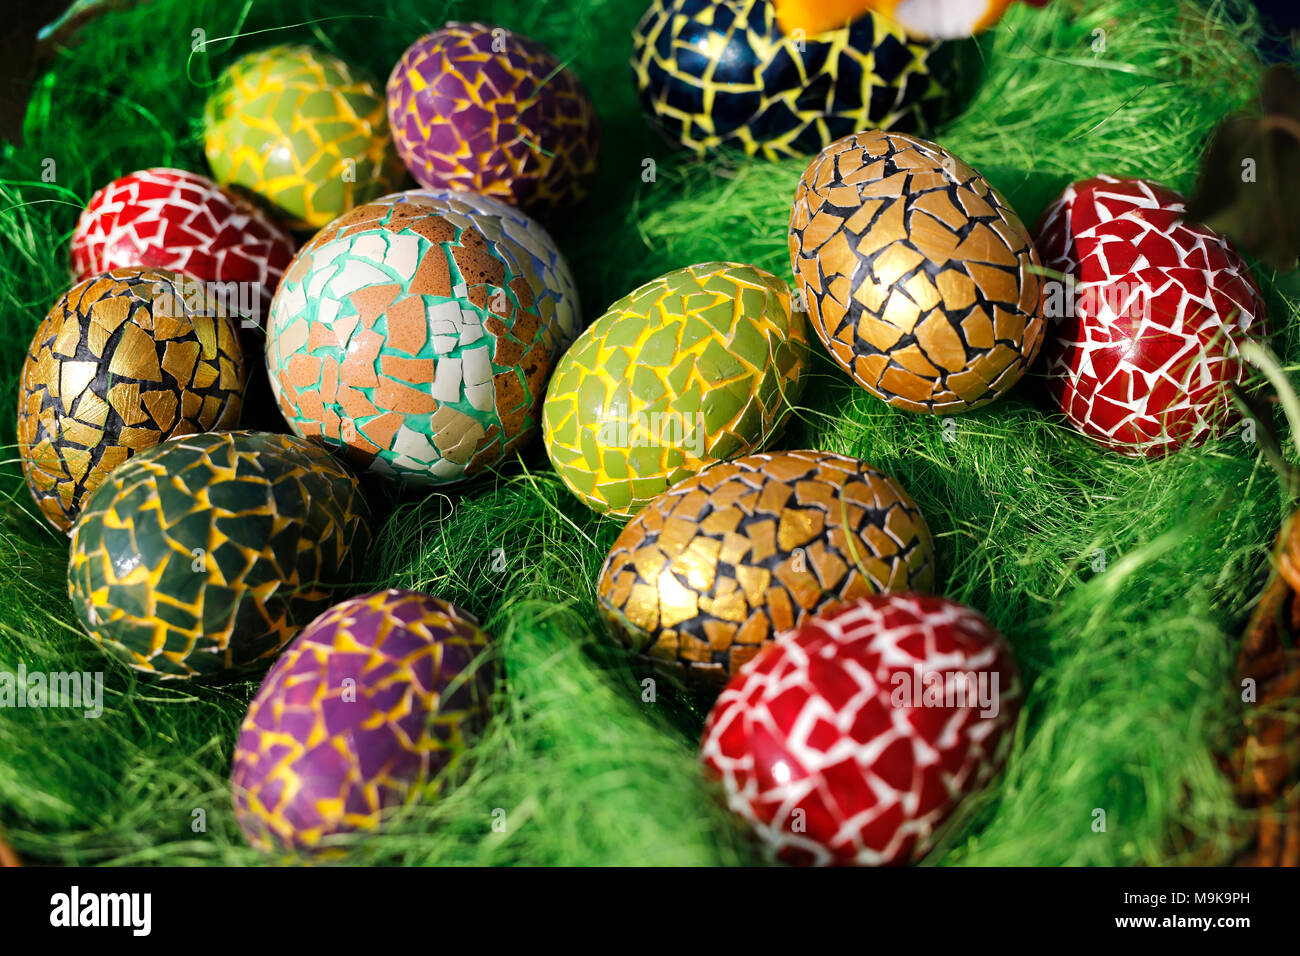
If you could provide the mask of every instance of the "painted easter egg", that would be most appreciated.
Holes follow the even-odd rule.
[[[717,699],[704,729],[701,756],[707,772],[720,780],[729,805],[780,859],[797,864],[888,865],[919,861],[931,848],[934,833],[965,797],[983,788],[1006,761],[1022,701],[1018,667],[1005,641],[978,612],[948,599],[910,594],[875,595],[812,618],[755,657],[736,674]]]
[[[814,153],[840,137],[868,128],[915,130],[937,120],[947,105],[946,88],[958,65],[954,47],[908,39],[898,26],[873,13],[820,33],[787,35],[779,27],[771,0],[654,0],[635,29],[631,66],[643,111],[665,138],[698,154],[726,145],[771,159]]]
[[[267,674],[243,721],[233,761],[232,786],[236,818],[251,844],[265,850],[327,851],[329,837],[379,826],[383,813],[418,797],[462,752],[488,719],[493,667],[482,655],[490,641],[473,616],[442,600],[414,591],[388,590],[354,598],[330,608],[304,628]]]
[[[72,267],[79,278],[127,266],[172,270],[211,285],[209,295],[224,295],[227,313],[259,327],[264,323],[274,291],[296,248],[293,239],[251,202],[194,173],[171,168],[151,168],[123,175],[95,193],[80,216],[71,240]]]
[[[248,372],[235,322],[191,280],[174,272],[144,269],[121,269],[82,280],[57,301],[36,331],[20,372],[17,431],[19,453],[28,487],[45,518],[62,531],[70,528],[87,496],[117,467],[135,453],[173,436],[236,427]]]
[[[451,23],[415,41],[394,67],[387,84],[388,116],[398,151],[413,177],[424,187],[471,190],[525,209],[546,212],[576,203],[586,194],[597,167],[600,141],[599,124],[593,103],[574,73],[536,41],[504,29],[475,23]]]
[[[576,283],[569,265],[550,233],[535,219],[517,208],[479,193],[463,190],[417,188],[379,198],[376,203],[425,203],[438,207],[458,220],[468,219],[483,236],[493,243],[498,254],[510,260],[514,272],[526,276],[533,291],[534,302],[544,321],[555,326],[559,349],[567,348],[577,337],[583,326],[581,306]]]
[[[804,313],[791,311],[789,290],[783,282],[763,270],[734,263],[712,262],[676,270],[642,286],[611,306],[561,359],[549,384],[543,410],[543,436],[547,453],[560,478],[586,504],[598,511],[628,518],[670,486],[716,462],[751,453],[781,424],[791,404],[798,400],[808,359],[808,336]]]
[[[91,639],[136,669],[167,678],[203,678],[239,675],[264,668],[300,627],[330,604],[354,580],[370,539],[369,510],[355,478],[318,445],[292,436],[245,431],[218,432],[175,438],[140,453],[118,467],[88,500],[73,530],[68,589],[79,620]]]
[[[1037,354],[1044,335],[1038,255],[1021,220],[982,175],[938,145],[904,134],[872,131],[852,135],[829,146],[807,168],[796,192],[789,233],[790,258],[814,328],[838,364],[869,392],[893,406],[917,412],[949,414],[975,409],[998,398],[1020,379]]]
[[[386,125],[382,89],[366,73],[325,52],[306,46],[278,46],[244,55],[224,69],[204,109],[205,153],[217,182],[242,188],[261,198],[294,229],[317,229],[347,210],[400,186],[403,172]]]
[[[267,368],[281,410],[293,431],[344,450],[357,467],[417,484],[442,484],[468,479],[503,461],[536,432],[544,388],[558,351],[559,331],[540,316],[530,276],[515,270],[528,254],[508,237],[489,238],[469,214],[424,201],[371,203],[338,218],[303,247],[286,273],[273,303],[267,343]]]
[[[825,452],[792,451],[756,454],[714,466],[669,488],[628,523],[607,556],[598,581],[599,608],[612,635],[642,662],[662,673],[721,684],[778,635],[823,609],[882,591],[930,590],[935,576],[931,534],[916,505],[896,481],[859,460]]]
[[[1269,337],[1267,308],[1245,262],[1226,237],[1184,218],[1186,202],[1179,194],[1149,181],[1103,176],[1073,184],[1044,213],[1035,234],[1047,268],[1065,274],[1068,281],[1051,283],[1044,303],[1050,319],[1044,355],[1048,389],[1071,425],[1100,444],[1125,455],[1155,457],[1223,433],[1237,418],[1229,388],[1245,381],[1249,372],[1239,356],[1240,345]]]

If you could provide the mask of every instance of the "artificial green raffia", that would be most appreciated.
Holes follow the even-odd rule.
[[[774,447],[816,447],[859,456],[898,479],[916,499],[936,536],[941,590],[984,611],[1012,642],[1028,684],[1027,706],[1007,774],[929,862],[949,864],[1148,864],[1229,860],[1247,823],[1213,757],[1241,721],[1231,673],[1239,634],[1286,506],[1273,472],[1242,432],[1160,462],[1134,461],[1100,452],[1048,411],[1032,378],[989,407],[951,421],[893,411],[852,385],[819,349],[803,402]],[[593,196],[552,225],[579,282],[588,320],[649,278],[695,262],[738,259],[787,277],[786,225],[802,161],[767,163],[730,155],[693,161],[659,143],[639,112],[625,62],[644,0],[418,2],[389,0],[357,14],[357,3],[260,0],[247,11],[227,3],[159,0],[94,20],[35,85],[22,149],[0,148],[0,393],[13,399],[23,350],[48,306],[68,287],[67,241],[82,202],[113,177],[142,166],[177,165],[205,173],[200,125],[206,85],[235,55],[275,43],[312,42],[383,77],[412,39],[450,18],[499,23],[538,38],[576,69],[601,112],[605,149]],[[654,699],[597,630],[593,583],[620,524],[591,514],[558,481],[536,442],[495,479],[395,503],[382,515],[362,586],[423,588],[476,612],[500,642],[505,678],[495,723],[464,764],[458,788],[403,814],[381,835],[354,839],[353,863],[692,864],[755,862],[759,859],[698,775],[693,753],[704,710],[660,683]],[[13,417],[1,417],[0,442],[9,449],[0,479],[0,670],[105,671],[105,715],[92,721],[71,710],[0,708],[0,827],[19,854],[36,862],[136,864],[244,863],[268,859],[247,846],[235,826],[226,785],[236,729],[257,682],[179,688],[150,684],[110,661],[76,631],[66,592],[67,542],[41,524],[17,474]],[[1057,1],[1042,13],[1018,5],[983,43],[984,77],[967,110],[934,137],[986,175],[1029,224],[1069,180],[1102,173],[1147,176],[1188,191],[1213,125],[1255,94],[1261,67],[1251,52],[1243,2]],[[1300,360],[1295,326],[1300,298],[1287,298],[1272,273],[1257,268],[1277,333],[1273,349],[1290,372]],[[212,44],[192,55],[197,28]]]

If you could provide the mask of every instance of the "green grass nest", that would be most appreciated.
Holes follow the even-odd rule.
[[[1159,462],[1133,461],[1099,451],[1044,408],[1031,378],[993,406],[960,418],[948,442],[939,419],[895,412],[853,385],[823,357],[801,408],[777,447],[815,447],[860,457],[898,478],[917,500],[936,535],[942,591],[985,612],[1012,642],[1030,689],[1006,776],[927,861],[945,864],[1161,864],[1232,859],[1250,823],[1215,761],[1242,720],[1231,667],[1243,621],[1268,569],[1268,549],[1288,506],[1274,473],[1239,433]],[[643,121],[626,68],[632,29],[647,0],[575,0],[569,2],[385,0],[358,14],[358,4],[299,0],[240,4],[162,0],[106,13],[85,27],[35,83],[22,147],[0,151],[0,392],[12,401],[26,343],[51,303],[70,285],[67,241],[81,207],[95,189],[131,169],[164,164],[205,172],[199,120],[210,81],[237,54],[285,40],[315,43],[384,77],[410,41],[451,18],[499,23],[537,38],[574,66],[597,101],[606,137],[595,193],[554,230],[578,277],[588,318],[648,278],[693,262],[735,258],[788,276],[787,213],[804,161],[773,164],[730,156],[695,161],[666,148]],[[701,779],[694,757],[703,708],[664,689],[644,703],[638,682],[595,625],[595,575],[620,525],[589,513],[561,486],[536,444],[522,460],[472,487],[394,502],[385,516],[361,586],[423,588],[475,611],[497,637],[506,680],[492,728],[464,762],[458,787],[406,809],[380,834],[351,839],[349,862],[397,864],[729,864],[762,860]],[[7,460],[0,475],[0,670],[105,671],[105,714],[95,721],[63,709],[0,709],[0,830],[27,861],[73,864],[244,864],[268,859],[245,844],[234,822],[226,781],[237,727],[258,682],[210,687],[154,684],[111,662],[76,629],[66,592],[67,542],[38,520],[14,459],[14,417],[0,418]],[[967,110],[933,137],[985,173],[1029,223],[1069,180],[1101,173],[1148,176],[1189,191],[1211,127],[1254,95],[1262,68],[1251,48],[1253,22],[1240,3],[1060,0],[1041,13],[1017,6],[983,43],[984,77]],[[1274,347],[1288,369],[1300,359],[1295,327],[1300,295],[1287,296],[1269,271],[1257,268],[1277,331]],[[642,181],[644,158],[657,160],[657,181]],[[1093,52],[1094,30],[1105,30],[1106,52]],[[205,30],[208,47],[194,54],[195,29]],[[55,160],[55,182],[42,181],[47,159]]]

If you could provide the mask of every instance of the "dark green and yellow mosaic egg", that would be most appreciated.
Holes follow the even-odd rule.
[[[670,486],[716,462],[752,452],[777,429],[800,393],[808,356],[808,330],[803,312],[792,312],[788,287],[773,275],[751,266],[716,261],[676,270],[646,284],[612,305],[562,357],[550,382],[543,409],[543,434],[547,453],[564,483],[593,510],[629,517]]]
[[[364,205],[331,223],[302,248],[284,276],[273,302],[267,340],[267,368],[282,412],[294,432],[342,449],[357,467],[417,485],[446,484],[468,479],[500,463],[536,433],[545,385],[566,332],[559,325],[561,310],[539,307],[538,275],[527,252],[496,219],[484,218],[471,207],[415,191]]]
[[[317,229],[347,210],[396,188],[405,176],[387,125],[383,89],[366,73],[325,52],[306,46],[278,46],[241,56],[222,72],[204,110],[205,152],[215,179],[221,184],[238,186],[264,199],[293,229]]]
[[[46,520],[64,532],[71,527],[86,497],[131,455],[173,436],[234,427],[238,423],[248,371],[237,327],[221,303],[208,296],[203,285],[172,271],[120,269],[85,279],[58,300],[37,330],[29,348],[20,376],[17,427],[19,455],[29,488]]]
[[[937,121],[951,99],[948,89],[959,68],[959,46],[909,39],[896,24],[872,11],[840,28],[805,37],[782,32],[770,0],[654,0],[634,31],[633,75],[644,112],[667,139],[700,154],[725,145],[772,159],[814,153],[840,137],[867,128],[913,130]]]
[[[859,460],[816,450],[756,454],[716,465],[669,488],[628,523],[606,558],[597,586],[600,611],[611,634],[639,661],[668,676],[721,685],[768,643],[813,615],[858,598],[886,591],[930,591],[935,580],[932,536],[917,506],[895,480]]]
[[[172,439],[138,454],[114,471],[88,500],[73,530],[68,589],[80,622],[91,638],[134,668],[167,678],[207,678],[237,675],[265,667],[302,625],[328,606],[353,581],[370,540],[370,514],[356,479],[319,445],[291,436],[246,431],[211,433]]]
[[[232,787],[236,817],[247,838],[257,848],[329,853],[331,837],[382,825],[384,813],[445,786],[444,771],[453,765],[488,720],[493,668],[485,653],[491,641],[472,615],[443,600],[416,591],[390,590],[353,598],[328,610],[306,627],[273,666],[254,699],[243,722],[233,762]]]

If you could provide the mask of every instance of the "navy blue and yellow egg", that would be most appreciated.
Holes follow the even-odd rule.
[[[872,12],[838,29],[806,37],[780,31],[771,0],[655,0],[635,28],[631,66],[642,106],[654,126],[670,141],[700,154],[725,145],[771,159],[814,153],[843,136],[873,127],[912,132],[934,124],[947,109],[952,78],[959,67],[958,44],[910,41],[896,25]]]

